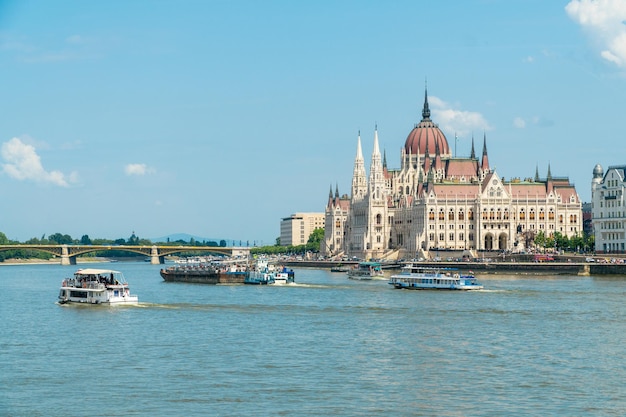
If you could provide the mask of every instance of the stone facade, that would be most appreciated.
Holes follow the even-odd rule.
[[[599,164],[594,167],[592,183],[592,224],[594,232],[596,253],[624,253],[626,249],[626,206],[624,202],[624,194],[626,186],[626,166],[610,166],[605,175],[602,168]]]
[[[536,233],[542,232],[549,236],[557,232],[571,237],[582,233],[583,222],[580,199],[573,184],[566,178],[552,177],[549,166],[546,178],[540,178],[537,169],[534,178],[504,180],[490,166],[485,135],[481,157],[476,157],[473,138],[470,157],[453,157],[444,134],[431,119],[426,94],[420,123],[409,133],[401,152],[401,168],[389,170],[385,157],[380,154],[378,132],[374,130],[374,141],[369,176],[366,172],[359,133],[350,196],[330,192],[325,211],[325,237],[321,250],[327,256],[355,256],[362,259],[379,258],[410,258],[427,255],[430,250],[522,250]]]

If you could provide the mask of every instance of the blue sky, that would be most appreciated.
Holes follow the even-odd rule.
[[[364,156],[369,166],[375,125],[390,168],[400,167],[400,148],[421,114],[426,79],[433,120],[439,124],[458,156],[469,156],[472,135],[480,152],[486,134],[490,162],[502,177],[533,177],[537,166],[541,175],[569,176],[583,201],[589,201],[591,173],[596,162],[606,166],[626,163],[624,123],[626,99],[626,2],[615,0],[322,1],[308,2],[278,1],[59,1],[0,0],[0,191],[0,231],[19,241],[54,233],[115,239],[135,233],[145,239],[176,233],[272,244],[279,235],[280,219],[296,212],[323,212],[331,186],[349,194],[358,130],[362,137]]]

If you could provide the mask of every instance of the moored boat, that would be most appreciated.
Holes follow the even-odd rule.
[[[206,264],[182,265],[159,270],[161,277],[167,282],[180,282],[210,284],[243,284],[249,273],[246,265],[240,264],[217,263],[213,262]]]
[[[351,267],[339,264],[338,265],[331,267],[330,270],[331,272],[346,273],[351,269],[349,268]]]
[[[87,268],[89,269],[80,269],[74,273],[74,277],[63,279],[58,298],[60,304],[76,303],[87,304],[136,304],[138,301],[138,296],[130,294],[129,286],[121,272],[112,270]]]
[[[370,280],[375,278],[384,277],[384,272],[383,272],[381,264],[377,262],[360,262],[360,263],[347,271],[348,278],[358,280]]]
[[[404,266],[399,274],[395,274],[390,277],[389,284],[398,289],[429,290],[478,290],[483,289],[483,285],[479,283],[471,272],[465,275],[461,275],[458,271],[447,268],[439,268],[425,267],[415,264],[408,264]]]
[[[256,285],[283,285],[293,283],[295,282],[295,274],[293,270],[275,265],[269,263],[267,259],[262,258],[258,259],[253,269],[246,278],[244,282],[245,284]]]

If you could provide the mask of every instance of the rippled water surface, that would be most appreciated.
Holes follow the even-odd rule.
[[[140,300],[138,307],[60,306],[55,303],[61,279],[71,274],[75,268],[56,265],[0,265],[0,365],[0,416],[157,416],[161,415],[270,416],[505,416],[626,416],[626,368],[624,364],[626,329],[626,278],[494,276],[479,277],[487,289],[477,292],[439,292],[394,290],[384,281],[351,281],[344,275],[316,269],[296,269],[296,286],[216,286],[162,282],[157,266],[146,263],[101,264],[122,271]]]

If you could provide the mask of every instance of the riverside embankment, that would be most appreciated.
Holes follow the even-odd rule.
[[[465,271],[471,271],[483,274],[495,274],[499,273],[529,275],[543,275],[547,274],[562,275],[626,275],[626,263],[603,263],[567,262],[473,262],[440,261],[436,262],[424,261],[419,263],[425,267],[454,268]],[[284,261],[285,265],[291,267],[303,267],[328,269],[338,265],[337,261]],[[401,263],[383,263],[384,269],[400,269]],[[341,262],[342,265],[353,265],[358,262],[347,261],[349,262]]]

